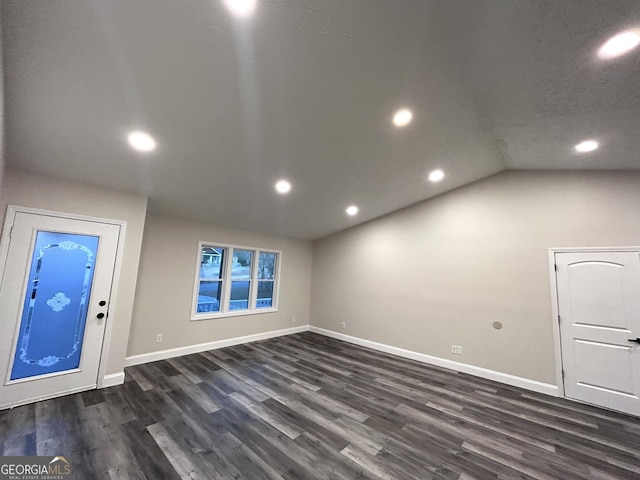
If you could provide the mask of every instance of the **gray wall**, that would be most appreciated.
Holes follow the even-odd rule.
[[[119,290],[107,374],[122,371],[125,354],[134,355],[308,324],[310,318],[312,325],[415,351],[544,382],[554,383],[554,361],[548,263],[548,247],[640,245],[640,172],[507,172],[321,240],[312,243],[149,214],[145,225],[146,199],[134,195],[56,179],[8,168],[2,187],[0,209],[12,204],[125,220],[128,224],[121,284]],[[284,254],[279,312],[191,322],[190,314],[198,240],[280,249]],[[450,355],[450,344],[463,345],[464,356]],[[505,324],[501,331],[490,327],[495,319]],[[165,335],[162,344],[155,343],[156,332]],[[348,322],[345,331],[339,327],[342,321]]]
[[[555,383],[548,252],[551,247],[640,246],[640,172],[507,172],[459,189],[327,238],[314,242],[311,311],[312,325],[365,339],[548,383]],[[451,344],[463,346],[463,356],[451,355]],[[501,331],[492,328],[493,321],[503,322]],[[343,330],[339,324],[344,321],[348,327]]]
[[[309,311],[311,268],[311,242],[266,235],[170,217],[149,214],[146,221],[135,306],[128,351],[130,356],[276,330],[309,324]],[[198,241],[208,241],[252,247],[282,250],[279,312],[247,315],[196,321],[190,321],[196,261],[199,257]],[[162,343],[155,343],[157,333],[164,334]],[[291,323],[294,315],[298,318],[296,323]]]
[[[120,283],[117,290],[117,301],[115,309],[109,311],[109,319],[113,324],[106,374],[122,372],[123,370],[130,325],[131,321],[146,208],[146,198],[109,189],[50,178],[23,170],[7,168],[0,197],[0,226],[4,223],[6,208],[8,204],[127,221],[127,226]]]
[[[2,191],[3,178],[6,160],[5,155],[5,111],[4,104],[5,106],[4,97],[4,74],[5,70],[4,65],[3,35],[2,24],[2,8],[0,5],[0,194]]]

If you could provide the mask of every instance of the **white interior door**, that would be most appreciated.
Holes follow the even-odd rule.
[[[6,227],[2,242],[2,252],[6,255],[0,290],[0,409],[97,387],[98,375],[120,230],[120,225],[30,213],[16,212],[15,216],[7,215],[7,222],[14,221],[10,233]]]
[[[640,342],[640,288],[640,251],[593,251],[595,252],[555,253],[558,302],[565,396],[634,415],[640,416]]]

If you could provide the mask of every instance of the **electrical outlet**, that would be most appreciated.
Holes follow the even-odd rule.
[[[158,343],[162,342],[163,336],[162,334],[157,334],[156,339],[156,343]]]
[[[297,321],[297,319],[295,315],[293,316],[292,317],[292,323],[296,323]]]
[[[455,345],[451,345],[451,353],[454,354],[458,355],[462,355],[462,346]]]
[[[346,322],[341,322],[341,327],[344,329],[346,329]]]

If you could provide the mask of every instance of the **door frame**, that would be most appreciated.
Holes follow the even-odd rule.
[[[127,222],[125,221],[57,211],[15,205],[9,204],[7,209],[4,221],[0,243],[0,264],[2,268],[0,275],[0,289],[4,282],[6,262],[8,256],[10,240],[9,236],[17,214],[22,213],[100,223],[115,225],[120,227],[111,287],[111,292],[107,320],[100,354],[98,376],[96,380],[97,388],[104,388],[108,356],[113,328],[113,324],[116,319],[115,313],[117,304],[117,296],[121,273]]]
[[[552,315],[551,319],[553,327],[555,362],[556,384],[558,388],[558,396],[581,403],[580,400],[566,397],[563,379],[563,364],[562,357],[561,336],[559,318],[559,313],[557,283],[557,279],[555,267],[555,255],[558,253],[576,253],[599,252],[640,252],[640,247],[636,246],[622,247],[619,246],[615,247],[579,247],[549,248],[548,251],[550,286],[550,290],[552,311]]]

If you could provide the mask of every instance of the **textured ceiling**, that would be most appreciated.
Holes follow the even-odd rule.
[[[2,2],[7,158],[10,165],[71,179],[105,185],[146,195],[152,211],[269,233],[315,239],[506,169],[640,169],[640,49],[616,60],[600,61],[594,53],[604,40],[627,27],[640,27],[640,2],[636,0],[432,0],[260,0],[254,16],[243,20],[232,17],[221,0],[196,1],[148,0],[8,0]],[[158,150],[146,156],[129,150],[125,134],[137,127],[151,132],[158,141]],[[402,131],[390,125],[391,115],[402,105],[414,111],[414,122]],[[600,139],[602,149],[579,157],[572,146],[588,136]],[[283,176],[294,184],[289,196],[277,196],[272,185]],[[440,185],[426,182],[427,173],[438,166],[447,173]],[[352,202],[361,208],[358,217],[348,218],[343,211]]]

